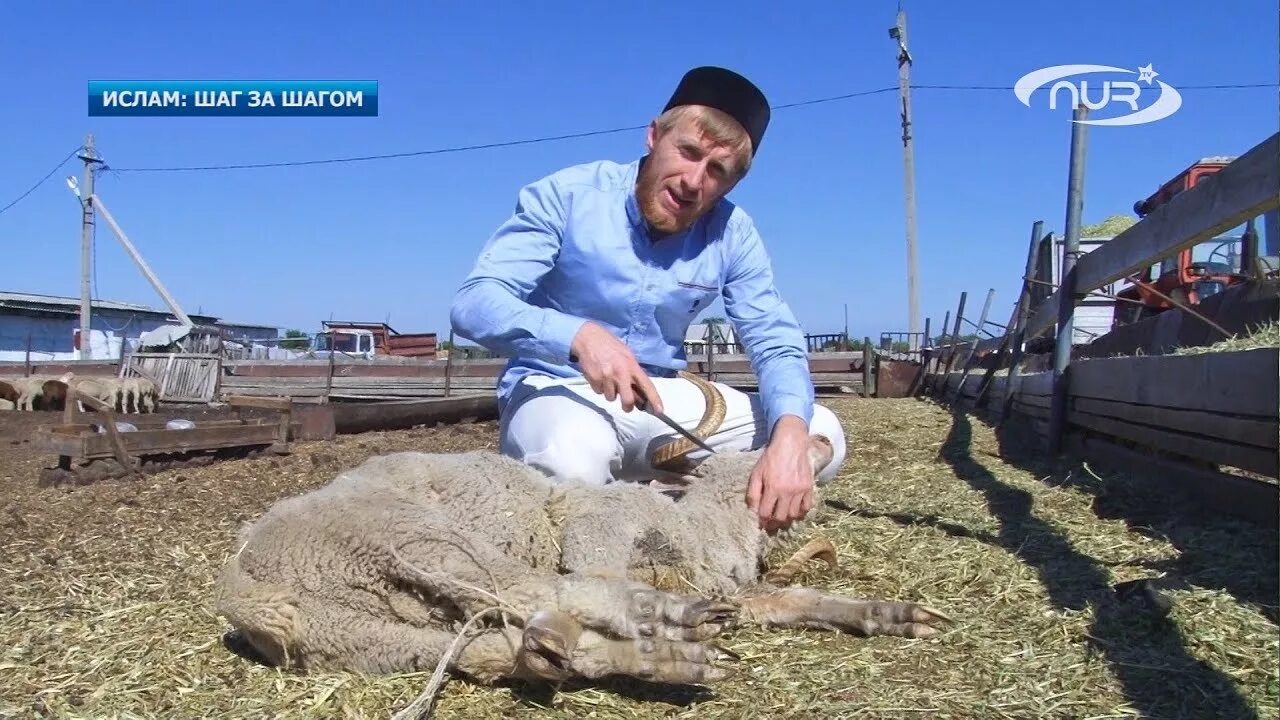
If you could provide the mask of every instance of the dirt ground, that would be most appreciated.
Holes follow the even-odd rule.
[[[1094,475],[1081,466],[1045,464],[978,420],[916,400],[823,399],[846,422],[852,453],[828,491],[811,530],[834,539],[841,564],[834,572],[815,564],[798,581],[853,595],[925,602],[957,618],[957,625],[937,639],[861,638],[819,631],[734,631],[723,644],[743,655],[737,677],[708,689],[651,688],[628,684],[567,688],[547,698],[512,687],[480,688],[455,679],[444,685],[436,717],[1047,717],[1272,718],[1280,712],[1277,666],[1278,544],[1275,532],[1231,520],[1196,515],[1177,497],[1144,489],[1126,477]],[[303,675],[261,667],[232,653],[222,644],[227,625],[210,610],[211,585],[240,524],[256,517],[274,500],[313,488],[373,454],[404,450],[451,451],[496,447],[494,422],[338,437],[332,442],[297,443],[289,456],[244,459],[83,486],[40,487],[35,478],[55,458],[33,455],[19,439],[40,413],[0,413],[0,717],[149,718],[386,717],[407,705],[429,681],[426,673],[377,679],[338,673]],[[1116,592],[1116,583],[1161,576],[1167,614],[1148,594]]]

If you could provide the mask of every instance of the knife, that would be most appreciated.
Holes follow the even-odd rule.
[[[636,407],[654,416],[698,447],[712,454],[716,452],[712,447],[665,414],[650,408],[647,398],[637,390]]]

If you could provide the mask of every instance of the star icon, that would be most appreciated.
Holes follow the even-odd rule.
[[[1139,81],[1144,81],[1149,85],[1151,85],[1153,80],[1159,73],[1153,70],[1152,64],[1150,62],[1145,66],[1140,66],[1138,69],[1139,77]]]

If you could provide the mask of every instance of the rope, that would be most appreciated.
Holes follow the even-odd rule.
[[[502,611],[504,607],[496,605],[487,608],[473,615],[463,626],[437,664],[428,684],[421,694],[403,709],[392,716],[391,720],[420,720],[431,717],[438,694],[443,684],[447,667],[452,661],[465,634],[478,619],[494,611]]]

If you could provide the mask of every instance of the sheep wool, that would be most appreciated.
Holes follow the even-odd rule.
[[[279,501],[239,533],[236,548],[215,585],[215,606],[249,647],[271,665],[386,673],[433,669],[467,619],[496,606],[504,615],[491,617],[464,640],[449,669],[488,684],[507,677],[556,680],[621,674],[668,682],[709,682],[725,676],[723,652],[709,642],[741,619],[770,625],[828,627],[920,637],[931,635],[942,613],[911,604],[845,599],[802,588],[775,589],[761,579],[762,560],[771,540],[744,501],[747,483],[758,453],[721,453],[706,459],[682,489],[666,493],[642,484],[555,485],[537,470],[497,453],[482,451],[453,454],[403,452],[373,457],[314,491]],[[814,437],[815,471],[830,459],[830,443]]]

